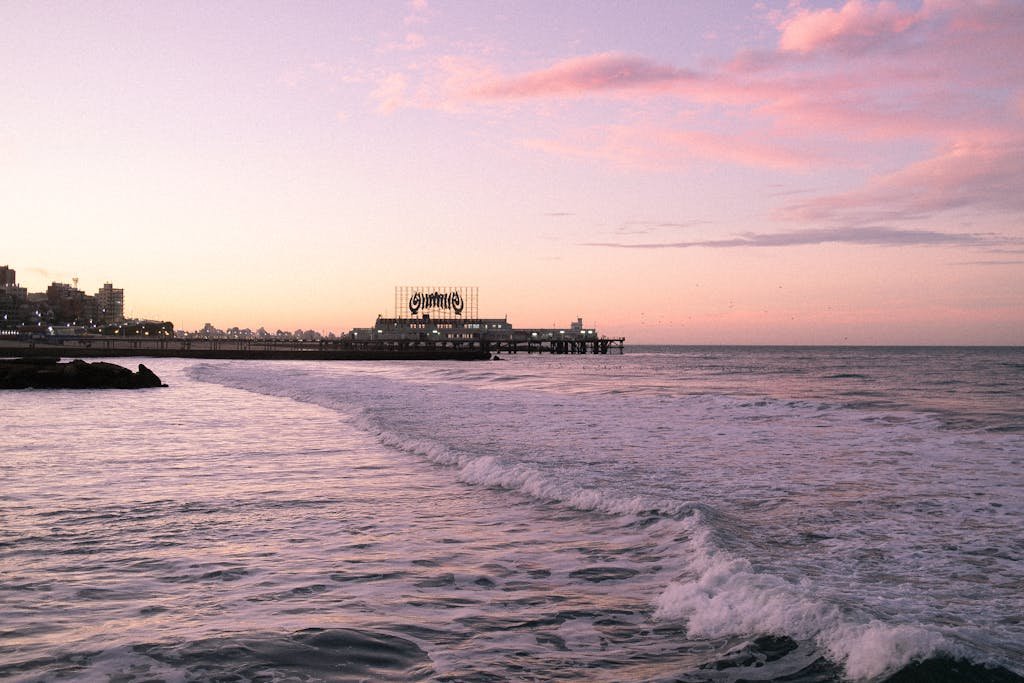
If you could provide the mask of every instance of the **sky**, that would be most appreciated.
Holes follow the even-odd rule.
[[[396,285],[478,286],[480,314],[525,326],[562,326],[577,318],[629,343],[724,344],[1024,344],[1024,2],[1017,0],[622,2],[584,1],[238,2],[66,2],[7,0],[0,9],[0,258],[32,292],[75,278],[88,294],[108,282],[124,289],[128,314],[173,322],[181,330],[213,325],[342,332],[393,313]]]

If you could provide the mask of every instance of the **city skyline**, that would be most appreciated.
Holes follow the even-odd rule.
[[[1024,73],[1024,5],[1011,1],[851,2],[643,3],[636,5],[561,3],[212,4],[9,4],[0,10],[0,51],[8,78],[0,87],[2,257],[33,292],[55,281],[116,282],[130,294],[126,310],[194,330],[205,324],[344,332],[390,312],[394,286],[417,282],[478,286],[481,314],[537,326],[583,318],[602,332],[639,344],[1024,344]]]

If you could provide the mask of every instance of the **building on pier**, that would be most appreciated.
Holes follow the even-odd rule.
[[[458,345],[477,344],[499,351],[517,352],[606,353],[610,347],[621,351],[623,338],[609,339],[599,336],[595,328],[585,326],[581,317],[563,328],[516,328],[506,318],[483,318],[479,316],[477,287],[419,287],[405,286],[395,288],[395,313],[393,317],[378,316],[373,328],[355,328],[350,334],[351,339],[403,344],[422,342]]]

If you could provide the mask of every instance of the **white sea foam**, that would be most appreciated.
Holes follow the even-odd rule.
[[[689,538],[682,550],[687,560],[687,579],[673,581],[658,598],[655,618],[665,620],[685,620],[691,637],[717,638],[734,635],[782,634],[801,640],[815,641],[835,661],[843,665],[848,677],[855,680],[872,678],[893,672],[909,663],[949,648],[945,638],[937,632],[914,626],[884,624],[876,620],[857,622],[854,615],[844,615],[836,606],[808,597],[807,586],[798,586],[772,574],[756,571],[748,560],[736,557],[716,547],[710,538],[711,530],[699,511],[679,523],[689,530]]]
[[[577,510],[602,512],[610,514],[637,514],[657,508],[656,502],[637,496],[619,498],[597,490],[572,486],[552,479],[544,473],[523,464],[508,464],[493,456],[477,456],[457,452],[441,443],[425,439],[409,439],[375,426],[366,417],[357,420],[376,435],[382,444],[398,450],[425,457],[438,464],[457,467],[459,480],[467,483],[516,491],[543,502],[560,503]],[[680,506],[673,505],[671,510],[661,510],[667,514],[677,514]]]

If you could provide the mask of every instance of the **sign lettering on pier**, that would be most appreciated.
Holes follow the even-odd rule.
[[[461,317],[474,318],[478,317],[478,302],[477,287],[397,286],[395,290],[395,318],[410,316],[414,317],[425,315],[442,318],[451,317]]]

